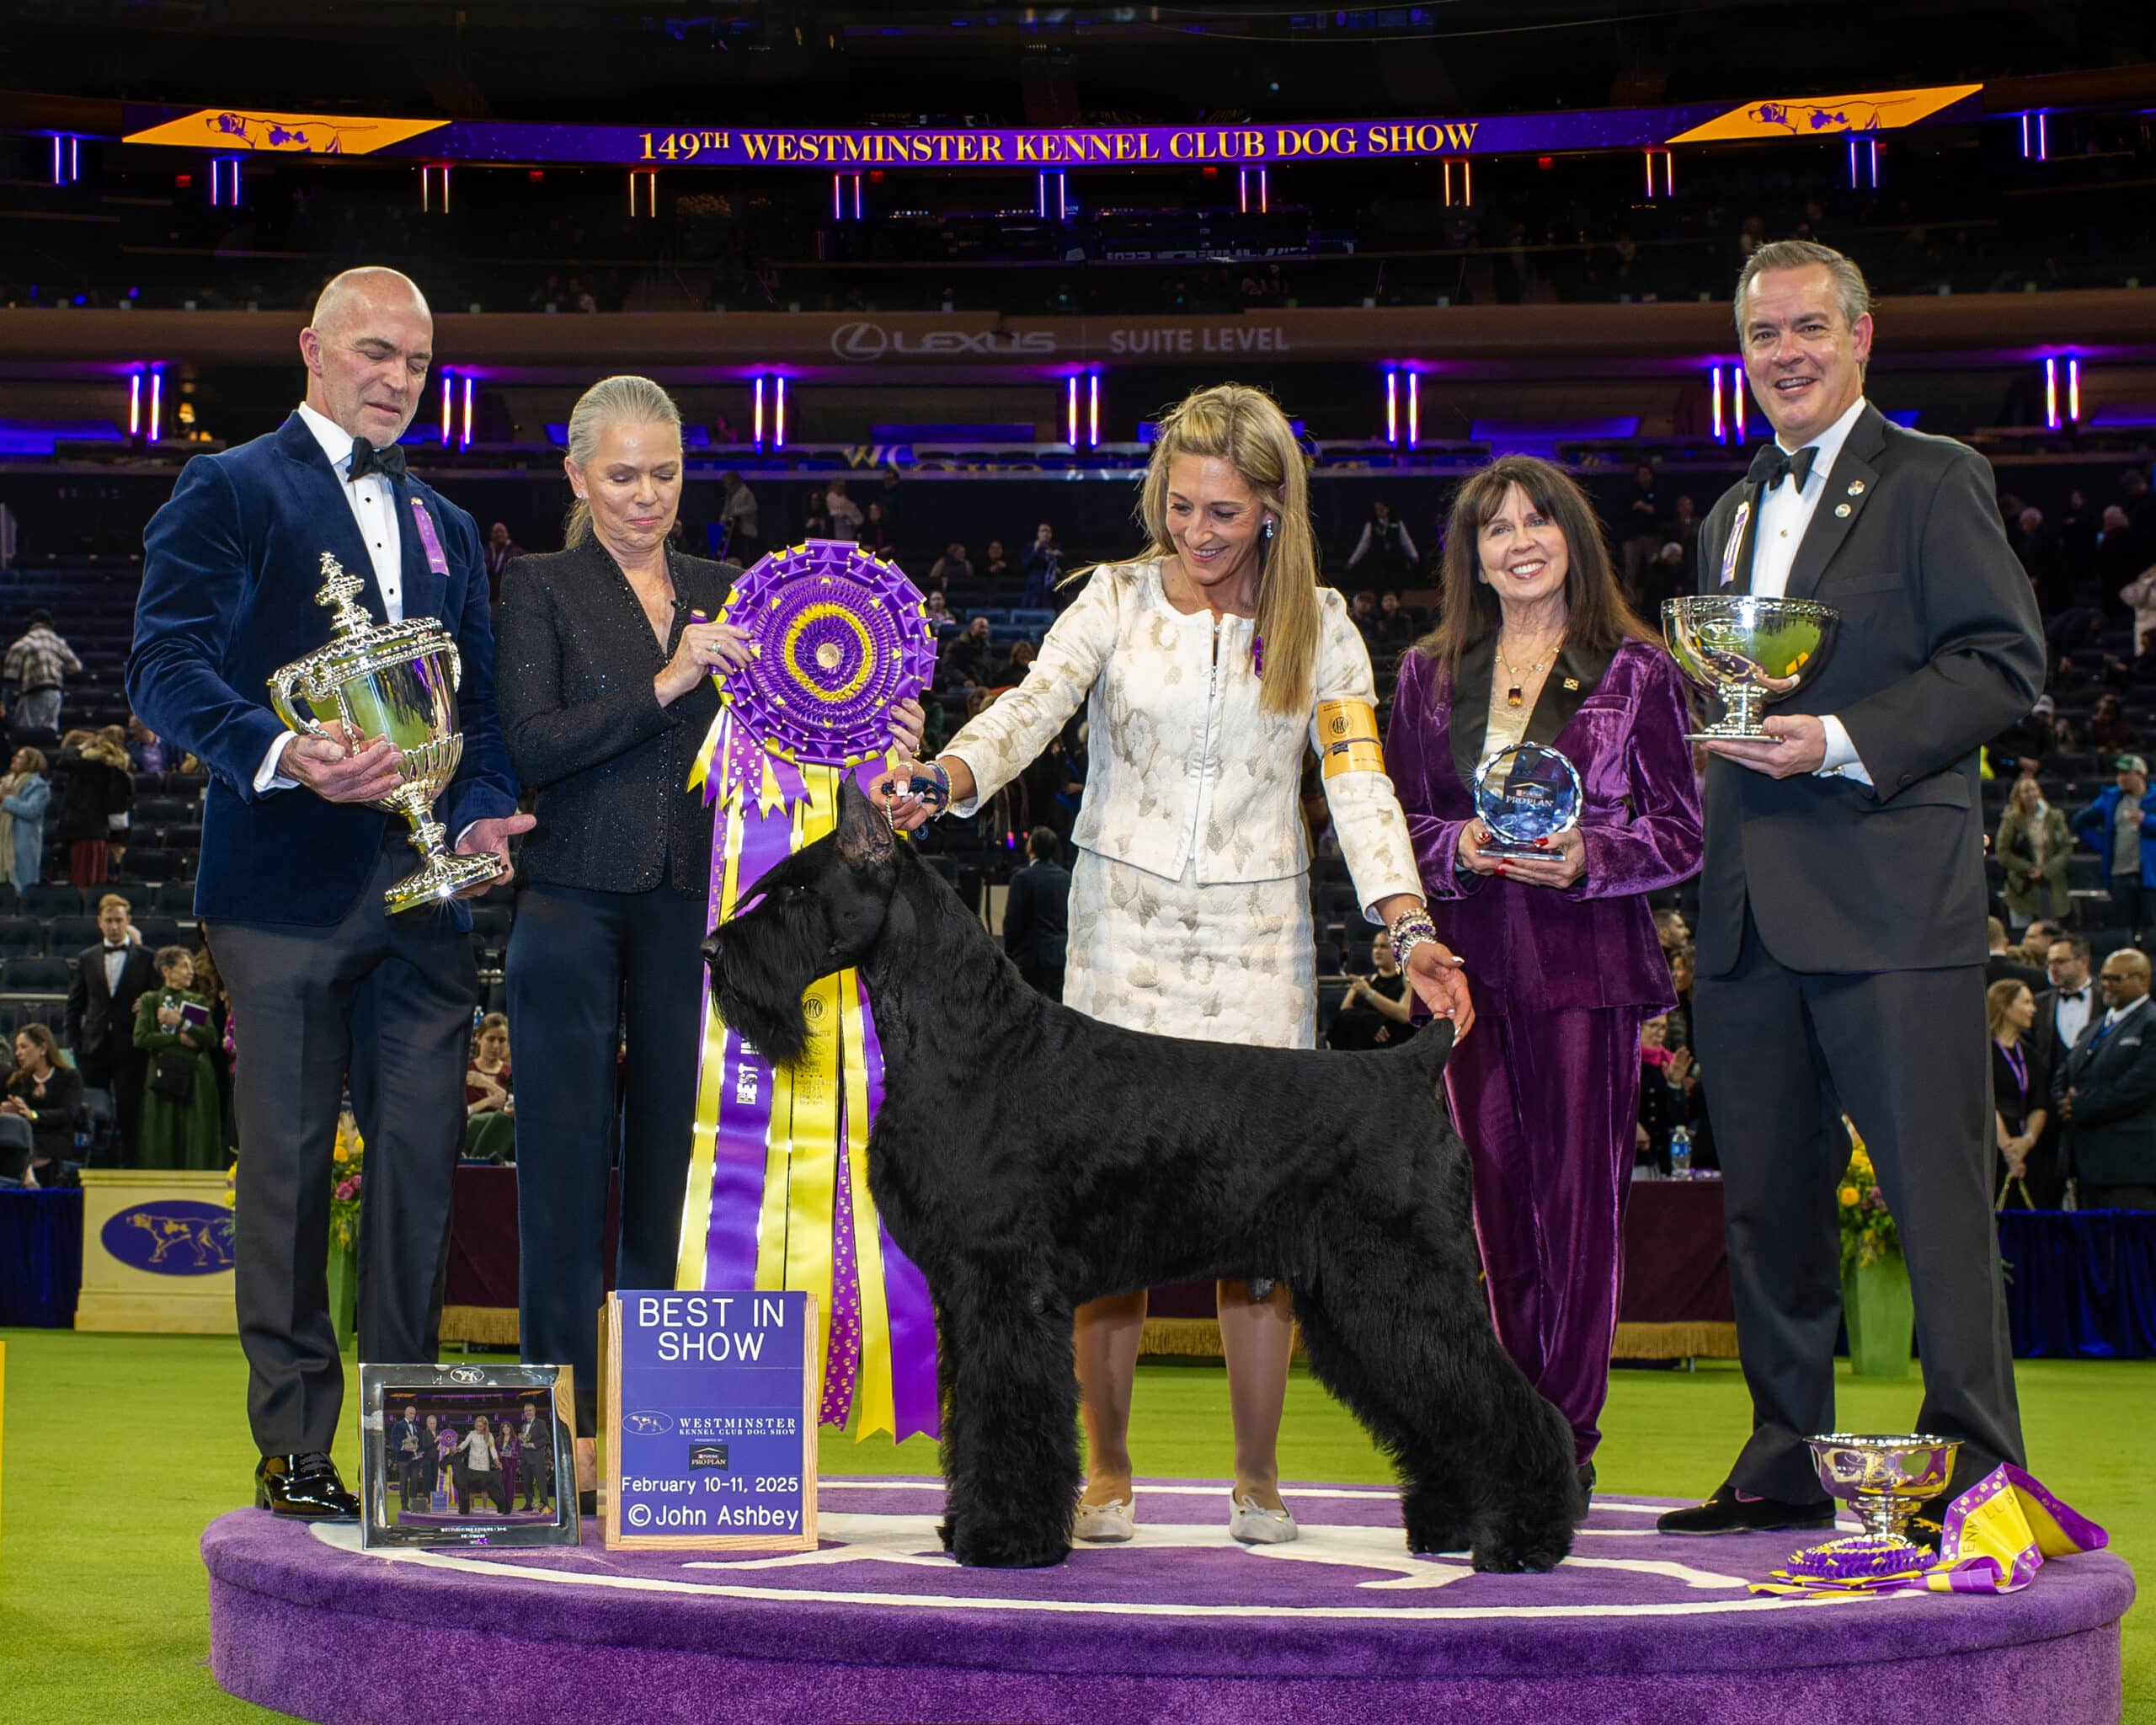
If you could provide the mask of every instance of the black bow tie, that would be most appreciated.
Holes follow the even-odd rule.
[[[126,943],[114,944],[109,943],[104,946],[104,951],[109,953],[125,953],[129,948]]]
[[[2061,991],[2059,998],[2062,1001],[2085,1001],[2089,991],[2084,988],[2080,990],[2070,991]]]
[[[1797,489],[1801,491],[1819,452],[1816,446],[1806,445],[1791,455],[1782,451],[1778,445],[1770,444],[1762,450],[1753,462],[1748,477],[1769,491],[1778,487],[1784,478],[1793,477]]]
[[[405,478],[407,463],[403,449],[397,444],[378,450],[364,438],[355,438],[350,464],[348,480],[355,481],[371,473],[379,473],[392,482]]]

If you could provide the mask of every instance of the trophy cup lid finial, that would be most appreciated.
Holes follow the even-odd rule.
[[[366,585],[361,577],[346,572],[333,553],[325,551],[321,555],[320,568],[324,581],[315,599],[318,605],[335,607],[332,628],[336,634],[347,637],[365,632],[373,627],[372,618],[357,601]]]

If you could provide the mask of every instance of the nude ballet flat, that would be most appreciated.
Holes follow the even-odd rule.
[[[1235,1541],[1247,1545],[1288,1543],[1299,1538],[1299,1529],[1291,1513],[1284,1508],[1276,1510],[1266,1509],[1254,1501],[1231,1494],[1230,1535]]]
[[[1134,1535],[1134,1501],[1129,1498],[1094,1504],[1081,1503],[1076,1507],[1072,1536],[1076,1540],[1095,1544],[1128,1541]]]

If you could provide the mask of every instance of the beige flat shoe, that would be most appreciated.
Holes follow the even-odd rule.
[[[1276,1510],[1264,1508],[1252,1500],[1231,1494],[1230,1537],[1237,1542],[1247,1545],[1289,1543],[1298,1539],[1299,1530],[1291,1513],[1284,1508]]]
[[[1134,1535],[1134,1501],[1128,1498],[1093,1504],[1081,1503],[1076,1507],[1072,1536],[1078,1541],[1093,1543],[1109,1543],[1128,1541]]]

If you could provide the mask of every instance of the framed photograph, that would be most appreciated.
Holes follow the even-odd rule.
[[[579,1542],[572,1432],[572,1372],[567,1366],[455,1364],[361,1365],[360,1375],[362,1546],[437,1546],[576,1545]]]

